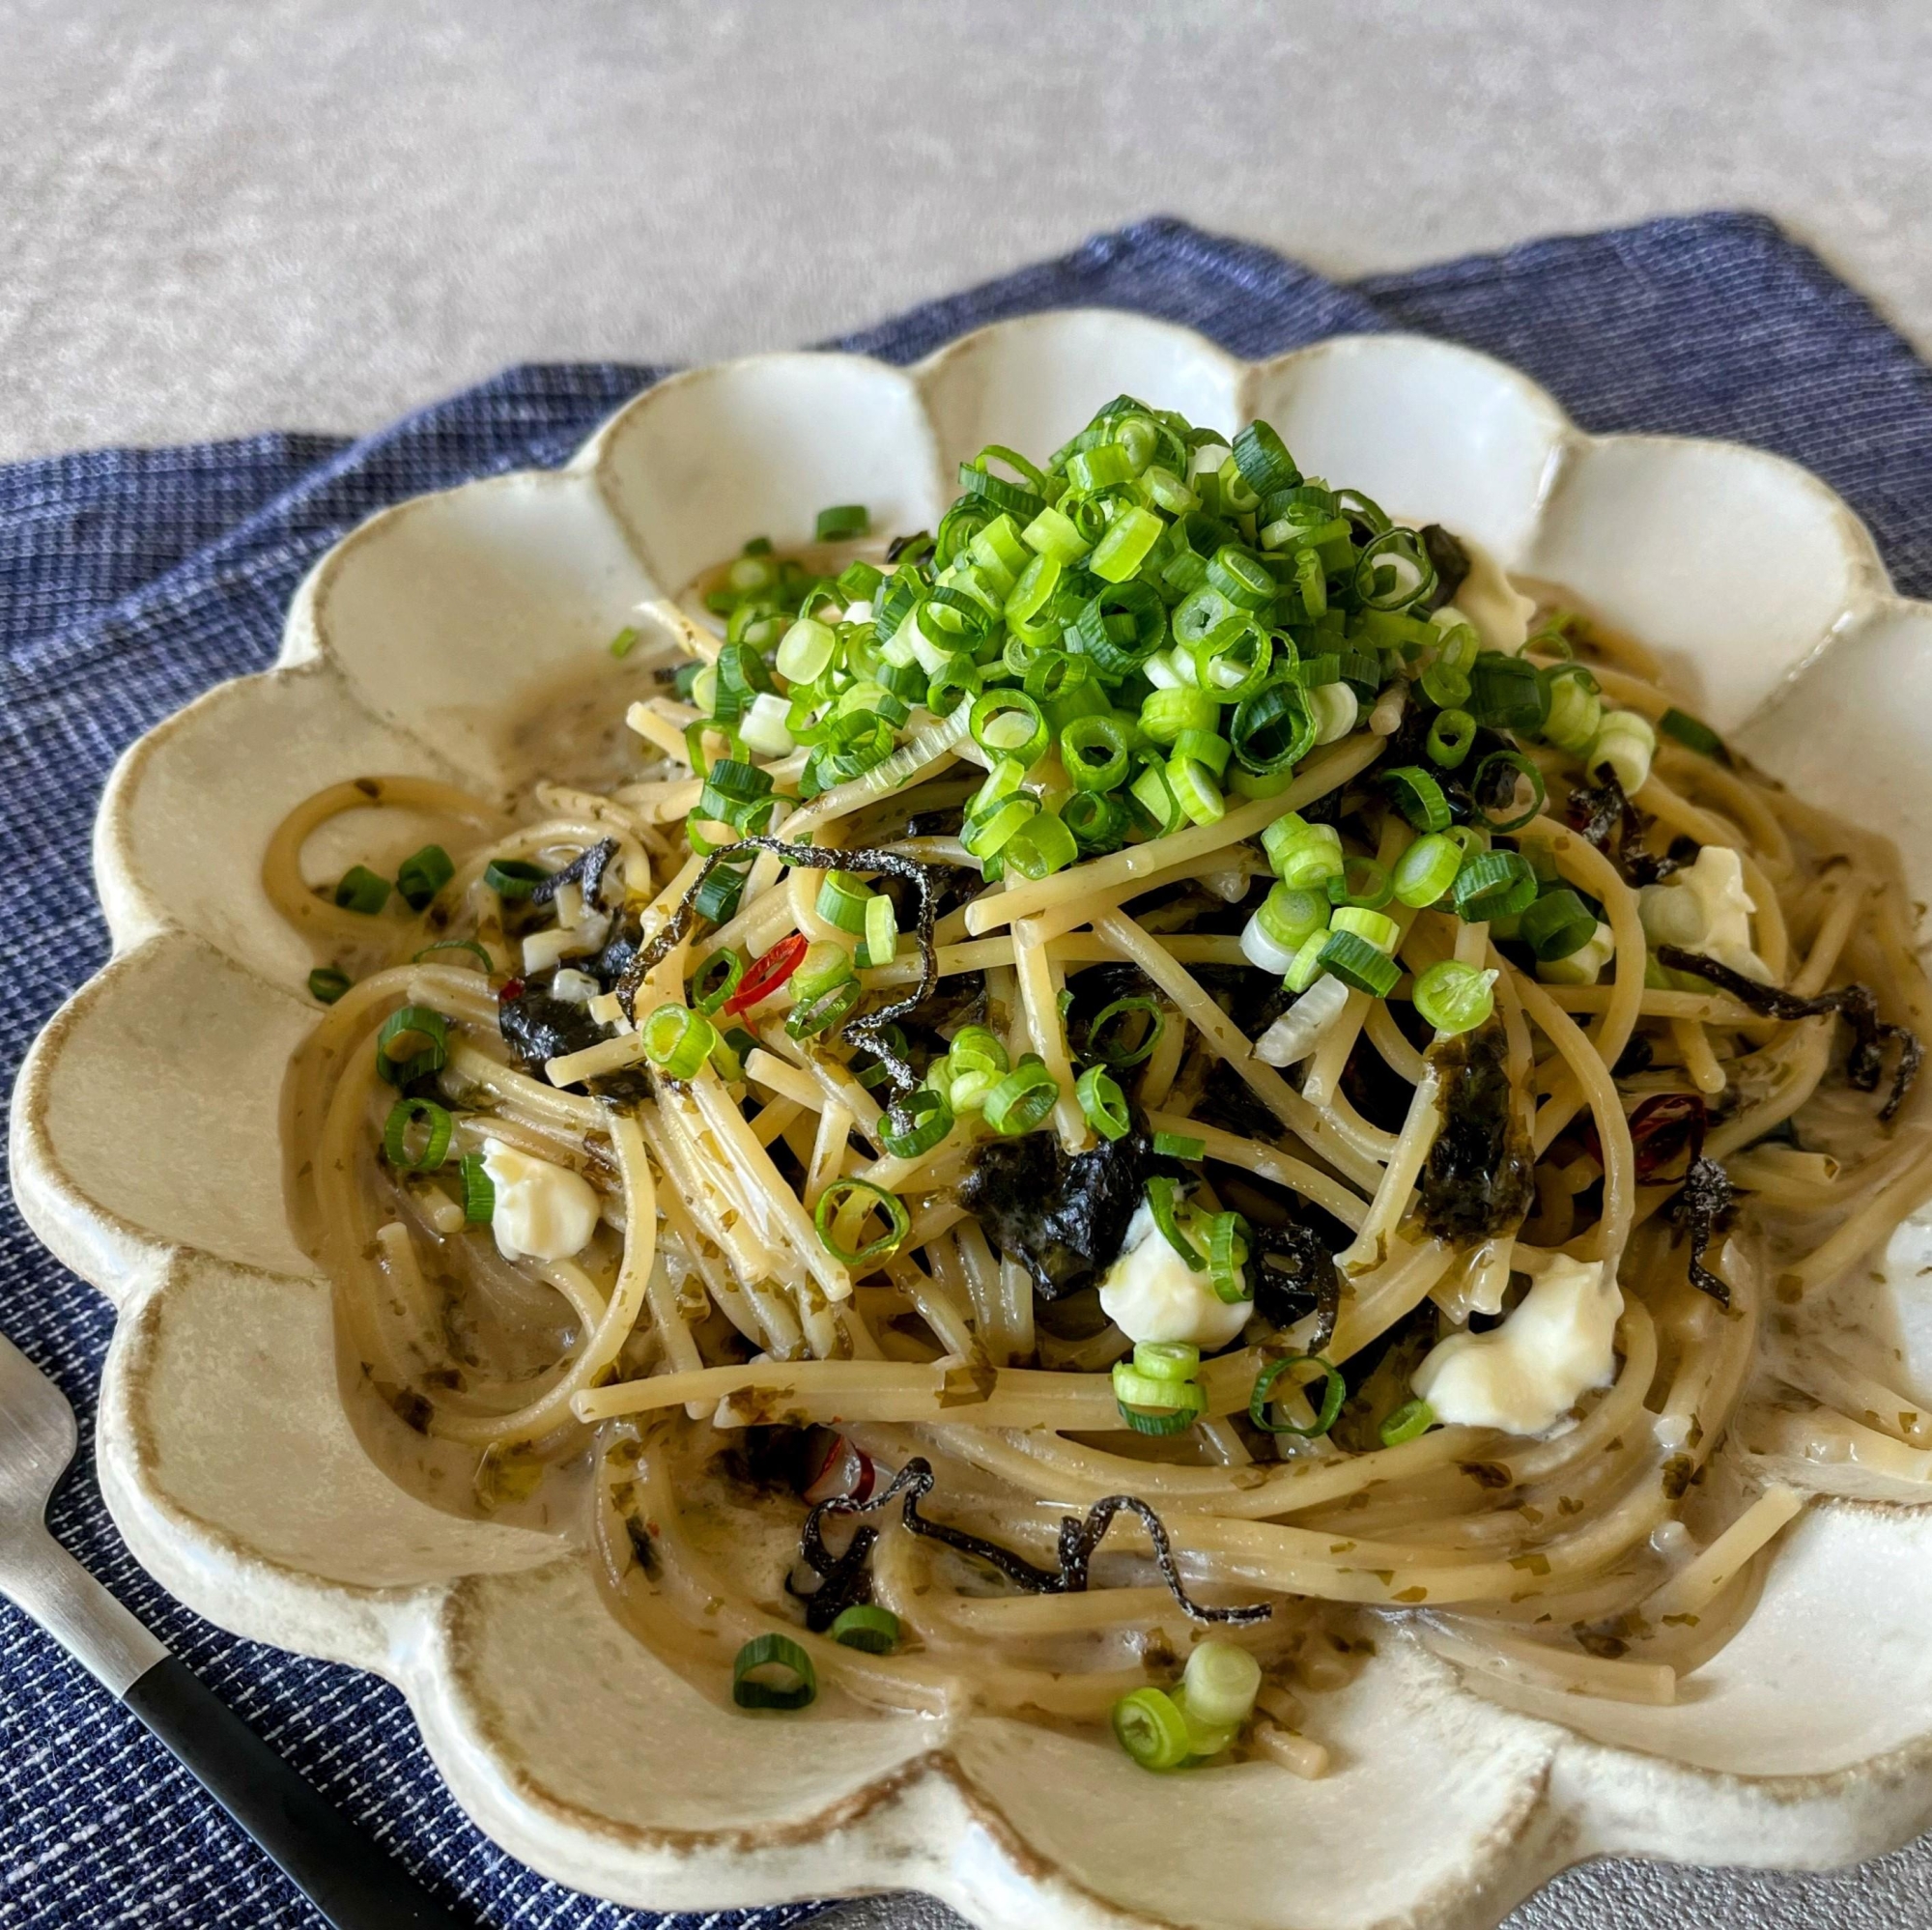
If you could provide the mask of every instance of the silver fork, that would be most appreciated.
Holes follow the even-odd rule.
[[[168,1746],[338,1930],[459,1930],[459,1921],[272,1751],[50,1535],[43,1521],[46,1502],[77,1448],[75,1421],[66,1397],[6,1338],[0,1335],[0,1594],[12,1600],[79,1660]]]

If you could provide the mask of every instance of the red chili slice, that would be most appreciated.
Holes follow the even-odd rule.
[[[497,994],[500,1003],[511,1003],[523,997],[526,987],[523,979],[513,978],[506,981]]]
[[[1707,1125],[1707,1111],[1702,1097],[1682,1093],[1659,1094],[1641,1103],[1631,1115],[1629,1124],[1634,1155],[1635,1176],[1639,1181],[1650,1179],[1685,1150],[1692,1163],[1701,1156]]]
[[[752,964],[738,989],[723,1006],[724,1012],[732,1015],[740,1014],[772,995],[792,976],[808,951],[810,942],[803,933],[794,933],[779,942]]]

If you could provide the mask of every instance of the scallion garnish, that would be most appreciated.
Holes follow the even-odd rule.
[[[1115,1736],[1125,1753],[1143,1769],[1165,1772],[1181,1766],[1192,1751],[1187,1725],[1180,1709],[1165,1691],[1150,1686],[1132,1691],[1115,1703],[1110,1717]]]
[[[1257,1428],[1272,1433],[1316,1438],[1326,1434],[1333,1426],[1348,1396],[1347,1383],[1339,1368],[1319,1354],[1294,1354],[1270,1362],[1258,1376],[1249,1400],[1249,1418]],[[1273,1397],[1272,1390],[1279,1379],[1303,1366],[1313,1366],[1324,1379],[1321,1405],[1313,1423],[1306,1428],[1291,1421],[1276,1421],[1269,1418],[1268,1409]]]
[[[895,1158],[910,1159],[921,1157],[945,1139],[955,1121],[953,1113],[946,1095],[928,1085],[902,1095],[894,1107],[880,1117],[879,1139],[886,1151]]]
[[[486,866],[482,883],[507,901],[528,899],[536,886],[547,880],[551,874],[542,867],[526,861],[494,859]]]
[[[832,1641],[871,1654],[888,1655],[897,1648],[902,1638],[901,1626],[895,1614],[874,1604],[855,1604],[842,1610],[831,1624],[828,1632]]]
[[[702,1013],[678,1004],[667,1003],[649,1014],[640,1029],[645,1056],[670,1079],[684,1081],[694,1078],[719,1041],[716,1030]]]
[[[466,1221],[471,1223],[487,1223],[493,1218],[495,1204],[495,1188],[480,1153],[464,1154],[459,1163],[459,1175]]]
[[[1381,1443],[1388,1447],[1397,1446],[1420,1436],[1435,1425],[1435,1417],[1428,1403],[1418,1398],[1413,1398],[1392,1411],[1381,1423],[1378,1433]]]
[[[493,975],[496,968],[490,952],[478,941],[468,939],[446,939],[437,941],[423,948],[412,956],[412,962],[424,962],[434,954],[444,951],[458,951],[473,956],[480,962],[486,976]]]
[[[842,1264],[859,1268],[888,1258],[902,1242],[910,1229],[910,1217],[902,1202],[892,1192],[862,1178],[845,1177],[834,1179],[819,1197],[812,1218],[823,1246]],[[874,1210],[885,1221],[885,1232],[855,1249],[844,1246],[833,1232],[834,1221],[859,1214],[861,1222]]]
[[[348,975],[335,966],[314,968],[308,975],[307,987],[311,996],[324,1005],[332,1005],[347,993],[353,982]]]
[[[398,871],[396,885],[398,893],[412,911],[419,912],[425,909],[454,874],[454,866],[446,851],[440,845],[430,843],[404,860]]]
[[[740,1649],[732,1664],[732,1691],[734,1701],[740,1708],[793,1711],[809,1706],[817,1696],[817,1681],[811,1659],[800,1644],[780,1632],[770,1632],[753,1638]]]
[[[334,889],[333,901],[336,906],[368,916],[379,914],[386,904],[391,889],[389,882],[358,864],[344,873]]]
[[[432,1171],[441,1166],[447,1155],[453,1132],[453,1118],[446,1109],[422,1097],[406,1097],[394,1104],[384,1123],[383,1142],[384,1155],[389,1165],[399,1171]],[[413,1127],[422,1129],[422,1142],[413,1153],[409,1149]]]
[[[636,626],[625,626],[614,635],[608,647],[611,657],[620,660],[627,656],[639,639],[640,633]]]
[[[870,526],[868,510],[863,503],[828,506],[817,513],[815,526],[816,540],[820,542],[838,542],[858,539],[867,534]]]
[[[980,1105],[987,1124],[998,1133],[1014,1136],[1032,1131],[1041,1123],[1052,1111],[1060,1096],[1058,1081],[1038,1060],[1026,1060],[996,1082],[986,1093]]]
[[[384,1080],[400,1087],[441,1069],[448,1060],[448,1021],[442,1013],[427,1007],[408,1005],[391,1013],[379,1028],[376,1041],[378,1069]]]
[[[1185,1161],[1198,1161],[1205,1157],[1205,1142],[1198,1137],[1169,1132],[1155,1132],[1152,1143],[1153,1151],[1158,1155]]]
[[[1498,974],[1454,960],[1440,960],[1427,968],[1414,981],[1411,999],[1416,1012],[1437,1032],[1456,1036],[1475,1029],[1489,1018],[1494,1008],[1492,985]]]
[[[1104,1065],[1094,1065],[1087,1068],[1076,1081],[1075,1096],[1089,1124],[1107,1141],[1119,1141],[1131,1129],[1131,1115],[1127,1100],[1118,1082]]]
[[[1469,785],[1479,826],[1493,833],[1511,833],[1530,823],[1543,809],[1547,793],[1541,769],[1525,754],[1509,749],[1491,752],[1478,764]],[[1531,802],[1520,809],[1516,808],[1520,780],[1528,781]],[[1495,796],[1504,815],[1492,815],[1485,805]]]
[[[1118,1071],[1136,1066],[1151,1057],[1160,1040],[1166,1022],[1163,1008],[1155,999],[1142,995],[1130,995],[1109,1002],[1092,1020],[1086,1031],[1086,1054]],[[1132,1033],[1135,1019],[1144,1016],[1146,1023],[1136,1039]]]
[[[697,1011],[708,1017],[718,1012],[740,988],[746,977],[745,961],[735,951],[722,950],[713,952],[700,962],[693,976],[691,987],[691,1005]]]

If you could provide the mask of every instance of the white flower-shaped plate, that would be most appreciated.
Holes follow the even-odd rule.
[[[367,772],[420,772],[500,789],[504,727],[531,695],[592,666],[631,612],[757,533],[800,541],[817,505],[863,500],[882,529],[930,526],[953,493],[952,466],[989,441],[1046,449],[1122,389],[1215,425],[1270,419],[1307,469],[1362,487],[1406,520],[1437,519],[1664,650],[1690,700],[1762,764],[1818,802],[1893,832],[1932,898],[1932,789],[1920,781],[1932,711],[1932,609],[1895,598],[1865,530],[1821,483],[1778,459],[1734,445],[1581,435],[1527,379],[1476,354],[1405,335],[1341,339],[1247,366],[1187,331],[1116,312],[1060,312],[990,326],[906,371],[843,355],[772,355],[668,379],[616,413],[563,472],[508,475],[405,503],[361,526],[324,558],[297,595],[277,667],[214,690],[138,742],[119,763],[99,814],[96,865],[115,956],[47,1026],[17,1085],[12,1125],[19,1203],[45,1242],[119,1305],[99,1426],[101,1483],[135,1554],[191,1607],[243,1635],[377,1671],[402,1688],[457,1799],[508,1850],[562,1881],[636,1905],[694,1910],[899,1887],[931,1890],[990,1930],[1179,1924],[1246,1930],[1491,1925],[1556,1868],[1600,1853],[1753,1864],[1826,1865],[1890,1848],[1932,1822],[1931,1515],[1866,1504],[1819,1504],[1801,1520],[1746,1632],[1671,1709],[1579,1703],[1576,1728],[1520,1717],[1478,1696],[1407,1634],[1391,1634],[1352,1688],[1316,1700],[1336,1771],[1312,1784],[1261,1762],[1165,1779],[1143,1774],[1113,1747],[989,1717],[753,1719],[713,1706],[617,1629],[568,1538],[435,1510],[382,1473],[353,1433],[339,1391],[329,1294],[288,1225],[278,1138],[284,1067],[317,1015],[302,984],[312,958],[264,900],[258,871],[270,828],[306,794]]]

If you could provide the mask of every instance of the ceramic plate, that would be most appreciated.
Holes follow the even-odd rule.
[[[1068,311],[990,326],[906,371],[834,354],[768,355],[668,379],[617,413],[562,472],[508,475],[405,503],[361,526],[322,560],[296,597],[277,667],[213,691],[133,746],[113,775],[98,820],[97,868],[115,955],[46,1028],[16,1088],[12,1132],[20,1205],[49,1246],[118,1303],[99,1431],[102,1487],[134,1553],[192,1608],[245,1636],[378,1671],[402,1688],[457,1799],[508,1850],[559,1880],[636,1905],[693,1910],[886,1887],[924,1887],[990,1930],[1181,1924],[1262,1930],[1491,1925],[1557,1867],[1605,1852],[1729,1863],[1827,1864],[1890,1848],[1932,1821],[1932,1660],[1921,1605],[1932,1590],[1932,1515],[1861,1502],[1815,1505],[1790,1538],[1746,1632],[1667,1709],[1591,1703],[1566,1727],[1505,1711],[1401,1632],[1311,1722],[1337,1756],[1333,1774],[1303,1783],[1266,1762],[1155,1779],[1112,1747],[991,1717],[759,1721],[712,1705],[620,1631],[599,1603],[587,1558],[561,1534],[439,1512],[385,1476],[357,1441],[339,1394],[329,1294],[287,1223],[278,1140],[282,1073],[317,1013],[302,985],[311,958],[261,894],[258,869],[270,828],[306,794],[366,772],[417,772],[499,789],[519,704],[599,656],[614,631],[753,534],[802,541],[817,504],[864,500],[881,528],[930,526],[953,493],[952,465],[989,441],[1052,447],[1122,389],[1213,424],[1270,419],[1306,468],[1360,485],[1405,521],[1439,520],[1661,648],[1688,699],[1755,759],[1815,801],[1892,831],[1932,898],[1932,787],[1920,781],[1932,714],[1932,609],[1895,598],[1864,529],[1818,480],[1765,453],[1702,441],[1582,436],[1529,381],[1486,357],[1413,336],[1342,338],[1261,364],[1240,364],[1191,333],[1123,314]],[[1920,1229],[1893,1240],[1901,1326],[1911,1327]]]

